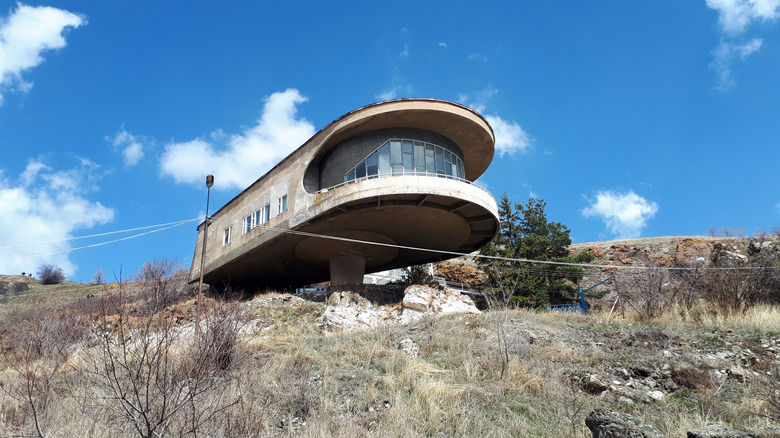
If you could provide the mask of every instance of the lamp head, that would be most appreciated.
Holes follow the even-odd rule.
[[[210,188],[213,186],[214,182],[214,176],[210,174],[206,176],[206,185],[209,189]]]

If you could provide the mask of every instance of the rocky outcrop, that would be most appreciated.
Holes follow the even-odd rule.
[[[699,429],[691,430],[687,432],[687,438],[760,438],[760,436],[747,431],[732,429],[723,425],[711,424]]]
[[[643,423],[641,420],[629,414],[607,410],[602,408],[596,408],[586,417],[586,425],[592,433],[593,438],[665,438],[664,434],[654,426]]]
[[[585,421],[592,434],[592,438],[665,438],[665,436],[659,429],[652,425],[646,424],[641,420],[631,415],[602,408],[595,408],[587,417]],[[733,429],[722,425],[711,424],[701,428],[687,431],[686,438],[759,438],[761,436],[748,431]]]
[[[685,239],[678,243],[677,244],[674,257],[675,263],[679,266],[686,266],[710,260],[713,249],[713,242],[697,239]]]
[[[469,297],[455,290],[434,288],[429,286],[411,285],[404,292],[404,296],[400,309],[391,309],[374,305],[365,298],[355,292],[347,291],[333,292],[326,301],[327,306],[319,320],[321,326],[327,329],[339,328],[348,330],[363,329],[390,323],[408,323],[429,316],[453,313],[481,313]]]
[[[420,319],[425,316],[454,313],[481,313],[474,304],[470,297],[454,290],[446,289],[442,290],[427,286],[413,285],[406,288],[402,304],[403,308],[399,320],[402,323],[406,323]]]

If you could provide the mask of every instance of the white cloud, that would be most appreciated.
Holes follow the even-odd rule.
[[[260,177],[307,140],[315,133],[314,126],[308,120],[296,117],[296,105],[308,100],[295,89],[275,93],[266,99],[262,114],[256,125],[239,134],[226,136],[219,131],[211,137],[212,141],[221,143],[215,144],[202,138],[180,143],[171,143],[166,146],[160,163],[163,175],[174,177],[175,182],[202,186],[206,175],[211,174],[215,176],[215,188],[224,189],[243,189]]]
[[[763,40],[758,38],[755,38],[744,44],[736,44],[727,42],[722,40],[718,47],[713,52],[713,60],[709,66],[716,72],[717,78],[717,82],[716,89],[724,91],[734,87],[735,83],[731,75],[733,62],[738,58],[743,61],[751,54],[760,50]]]
[[[62,171],[55,171],[40,161],[30,161],[18,181],[12,182],[0,177],[0,227],[3,231],[0,235],[0,274],[19,274],[23,272],[35,272],[42,264],[52,264],[62,268],[67,276],[74,274],[77,268],[69,259],[68,251],[72,248],[71,243],[60,241],[72,237],[74,231],[113,221],[114,211],[97,202],[92,202],[84,197],[85,193],[94,187],[99,176],[98,166],[88,160],[82,159],[79,167]],[[39,242],[50,242],[31,246],[24,246]]]
[[[141,139],[131,134],[123,128],[112,138],[107,138],[112,144],[115,149],[121,150],[124,163],[127,166],[133,166],[139,163],[144,156],[144,147]]]
[[[443,48],[447,48],[447,43],[445,42],[440,42],[439,41],[438,46]]]
[[[409,47],[407,43],[404,43],[404,49],[399,53],[399,57],[404,58],[409,56],[410,54]]]
[[[18,2],[17,9],[4,19],[0,18],[0,92],[6,89],[27,92],[32,87],[32,83],[23,79],[22,73],[42,63],[44,59],[41,55],[43,51],[65,48],[66,42],[62,32],[67,28],[71,27],[76,28],[86,23],[85,18],[67,11],[50,7],[31,7]],[[2,104],[2,94],[0,93],[0,104]]]
[[[723,35],[720,43],[713,53],[713,60],[709,66],[716,72],[717,82],[716,89],[724,91],[732,87],[736,84],[732,78],[732,66],[738,60],[744,60],[751,54],[759,51],[763,42],[762,38],[752,38],[749,42],[740,41],[740,36],[756,21],[773,21],[780,17],[780,0],[707,0],[707,6],[717,11],[720,30]]]
[[[402,82],[400,78],[397,75],[393,80],[389,88],[382,92],[375,95],[375,98],[380,101],[389,100],[397,98],[407,97],[411,96],[413,92],[413,88],[409,85]]]
[[[657,203],[649,201],[631,191],[623,193],[611,191],[599,191],[590,206],[582,210],[582,214],[586,217],[597,216],[601,218],[612,233],[623,239],[639,237],[642,229],[646,226],[647,221],[654,216],[659,207]]]
[[[493,129],[495,137],[495,150],[501,157],[505,154],[513,154],[517,152],[527,152],[531,147],[533,141],[531,136],[516,122],[507,120],[496,114],[486,114],[486,102],[499,92],[494,87],[488,87],[471,95],[462,93],[458,97],[458,101],[466,105],[483,114],[485,118]]]
[[[719,24],[722,31],[734,35],[744,32],[749,25],[755,20],[770,21],[777,19],[780,14],[780,0],[707,0],[707,6],[715,10],[719,13]]]
[[[487,57],[479,53],[473,53],[469,55],[468,56],[468,60],[471,61],[475,61],[486,62],[488,61]]]
[[[501,156],[505,154],[513,154],[517,152],[526,152],[531,146],[531,138],[527,132],[515,121],[508,121],[496,115],[487,115],[485,117],[492,127],[494,131],[495,139],[495,148],[497,153]]]

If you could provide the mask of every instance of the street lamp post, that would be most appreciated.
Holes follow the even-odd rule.
[[[200,316],[202,292],[206,251],[207,245],[208,229],[210,218],[208,214],[210,195],[210,189],[214,183],[214,176],[209,174],[206,178],[207,194],[206,212],[205,216],[201,255],[200,272],[198,294],[196,305],[196,310],[195,333],[196,340],[199,340],[200,336]]]

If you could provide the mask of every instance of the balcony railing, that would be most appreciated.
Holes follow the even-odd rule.
[[[324,193],[350,184],[373,179],[386,178],[390,178],[400,176],[416,176],[442,178],[465,183],[481,189],[492,196],[492,195],[487,188],[478,183],[454,176],[450,175],[429,172],[413,171],[405,171],[397,171],[390,174],[386,174],[368,175],[360,178],[352,179],[330,187],[324,188],[318,191],[314,192],[314,194]]]

